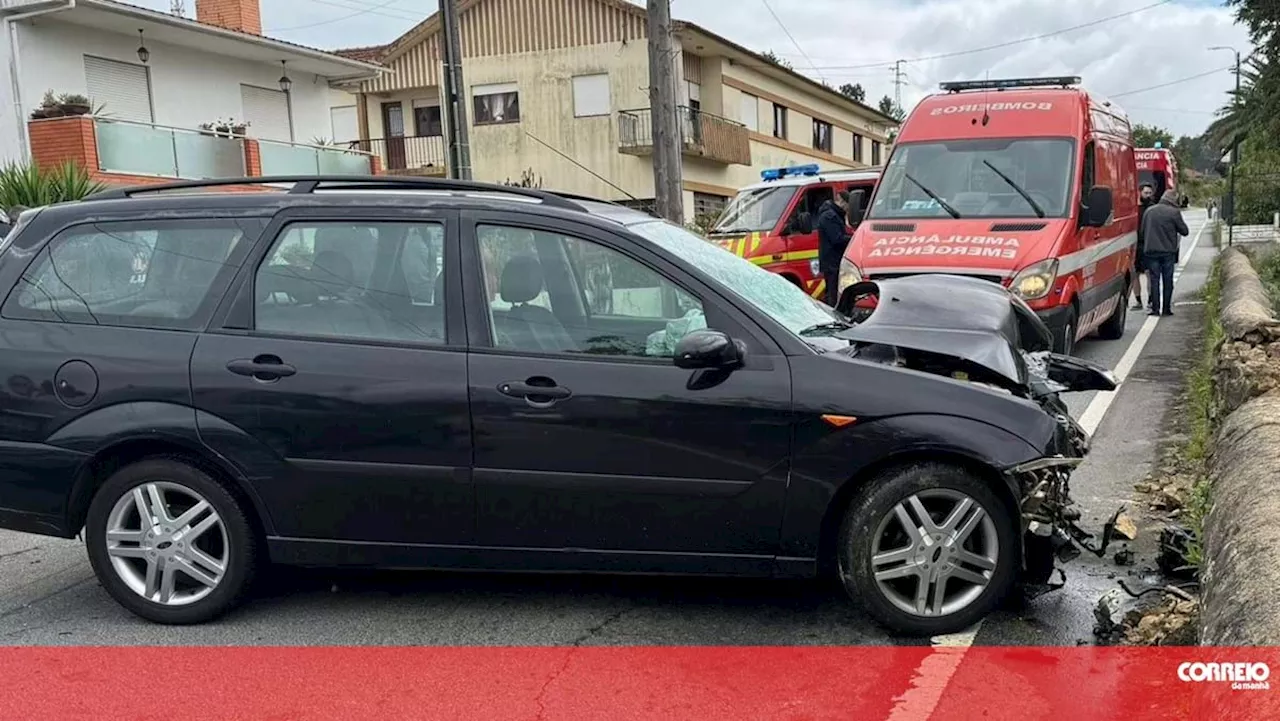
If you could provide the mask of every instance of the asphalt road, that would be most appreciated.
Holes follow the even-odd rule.
[[[81,543],[0,531],[0,645],[364,645],[507,645],[652,644],[762,645],[927,643],[892,639],[844,600],[831,583],[422,573],[334,573],[273,569],[252,603],[221,621],[197,627],[165,627],[138,620],[113,602],[94,580]],[[1200,327],[1198,305],[1175,305],[1176,317],[1159,320],[1096,431],[1092,455],[1075,476],[1072,490],[1083,507],[1086,527],[1095,527],[1120,504],[1130,500],[1133,484],[1143,478],[1156,454],[1165,416],[1177,390],[1185,358]],[[1116,582],[1107,576],[1128,571],[1086,556],[1068,566],[1068,585],[1017,610],[997,612],[962,642],[983,644],[1074,644],[1091,636],[1093,602]],[[1076,353],[1114,368],[1141,333],[1145,316],[1133,313],[1123,340],[1084,341]],[[1174,302],[1193,303],[1213,255],[1211,235],[1204,233],[1178,284]],[[1067,400],[1077,418],[1086,413],[1095,394],[1080,394]],[[1193,237],[1205,221],[1202,211],[1186,213]],[[1137,545],[1140,557],[1149,554],[1151,533],[1143,533]]]

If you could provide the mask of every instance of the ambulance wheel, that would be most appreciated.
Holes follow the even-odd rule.
[[[1129,287],[1127,283],[1118,298],[1117,305],[1111,316],[1099,327],[1098,334],[1101,339],[1112,340],[1120,339],[1124,334],[1126,325],[1129,293]]]
[[[1076,333],[1078,326],[1078,314],[1075,308],[1071,307],[1068,311],[1065,317],[1058,336],[1054,341],[1055,348],[1055,352],[1065,355],[1071,355],[1074,350]]]

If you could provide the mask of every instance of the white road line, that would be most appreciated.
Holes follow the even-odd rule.
[[[1155,329],[1160,318],[1156,316],[1148,316],[1132,342],[1120,359],[1113,371],[1122,386],[1125,379],[1136,363]],[[1119,385],[1116,391],[1097,393],[1081,415],[1078,421],[1082,428],[1091,436],[1095,433],[1119,391]],[[1204,232],[1211,224],[1206,220],[1200,227],[1192,242],[1175,269],[1174,278],[1175,288],[1186,266],[1191,259]]]

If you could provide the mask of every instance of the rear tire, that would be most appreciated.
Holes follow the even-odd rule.
[[[1098,334],[1101,339],[1108,340],[1116,340],[1122,338],[1126,328],[1128,305],[1130,294],[1130,284],[1126,283],[1119,297],[1117,306],[1110,317],[1099,327]]]
[[[837,557],[840,581],[851,598],[860,603],[876,621],[895,632],[916,637],[958,632],[970,627],[997,607],[1012,587],[1018,565],[1017,522],[1007,505],[984,480],[962,469],[941,463],[921,463],[889,470],[871,480],[847,509],[838,540]],[[914,538],[908,527],[926,530]],[[919,509],[929,516],[927,525]]]
[[[195,624],[213,620],[240,604],[251,585],[260,555],[260,543],[242,506],[223,485],[201,470],[175,458],[151,458],[125,466],[110,476],[96,493],[90,505],[86,521],[86,545],[91,564],[104,589],[126,609],[147,620],[164,624]]]

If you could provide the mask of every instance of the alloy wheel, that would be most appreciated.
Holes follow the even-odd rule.
[[[995,525],[987,511],[971,497],[959,491],[940,488],[918,492],[899,502],[881,520],[873,537],[872,570],[879,592],[894,606],[911,615],[934,617],[950,615],[962,610],[978,599],[991,582],[1001,551]]]
[[[108,516],[106,527],[106,551],[114,571],[131,590],[149,601],[167,606],[179,606],[193,603],[209,595],[221,582],[227,572],[230,550],[225,524],[211,504],[194,490],[174,482],[148,482],[133,488],[118,499]]]

